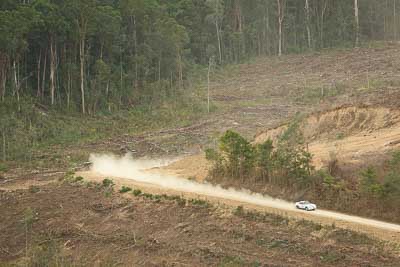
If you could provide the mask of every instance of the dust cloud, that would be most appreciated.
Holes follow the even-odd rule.
[[[98,155],[92,154],[89,159],[92,164],[91,171],[106,176],[130,179],[140,182],[156,185],[165,188],[183,192],[192,193],[208,196],[221,198],[265,206],[272,206],[280,209],[289,210],[293,210],[293,204],[288,202],[245,190],[239,191],[233,188],[227,189],[209,184],[205,183],[201,183],[173,176],[156,173],[155,168],[165,166],[177,160],[178,159],[164,159],[156,160],[134,159],[128,154],[123,157],[119,157],[112,155]]]
[[[119,157],[112,155],[98,155],[92,154],[89,159],[92,164],[91,171],[104,176],[119,178],[130,179],[140,183],[147,183],[162,188],[171,189],[177,191],[230,200],[283,210],[289,211],[304,212],[295,208],[293,203],[288,202],[245,190],[227,189],[209,184],[205,183],[201,183],[169,175],[165,175],[157,172],[157,168],[168,165],[179,159],[162,159],[158,160],[134,159],[128,154],[123,157]],[[400,233],[400,225],[339,213],[320,209],[312,212],[312,216],[323,217],[333,219],[334,222],[338,221],[342,221],[366,225],[396,232],[396,234]]]

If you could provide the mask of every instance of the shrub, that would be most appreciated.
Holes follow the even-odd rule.
[[[102,183],[103,187],[110,188],[108,187],[113,187],[115,185],[113,181],[113,180],[107,178],[103,180]]]
[[[126,193],[133,190],[132,189],[132,188],[124,186],[123,185],[119,192],[122,193]]]
[[[234,212],[234,215],[239,216],[244,214],[244,210],[243,206],[239,206],[234,210],[233,214]]]
[[[38,186],[32,185],[29,187],[29,192],[32,193],[36,193],[40,192],[40,188]]]
[[[140,196],[142,193],[142,191],[138,189],[134,189],[136,190],[133,190],[132,194],[135,196]]]
[[[207,201],[198,199],[191,199],[189,202],[194,205],[199,206],[208,207],[209,205],[209,203]]]
[[[75,176],[74,182],[80,182],[84,180],[84,178],[80,176],[76,177]]]
[[[369,166],[366,170],[361,173],[360,188],[363,193],[376,197],[379,197],[384,195],[383,186],[379,183],[377,174],[374,168],[370,167]]]

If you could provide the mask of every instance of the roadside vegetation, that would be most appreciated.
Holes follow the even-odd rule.
[[[307,146],[299,129],[299,118],[289,124],[288,129],[280,136],[274,148],[272,140],[268,140],[261,144],[252,144],[237,133],[229,130],[219,139],[218,148],[206,150],[206,158],[214,164],[207,178],[213,182],[248,188],[254,191],[269,194],[273,196],[285,198],[291,201],[305,199],[316,202],[319,207],[396,222],[400,222],[398,215],[400,211],[400,152],[394,152],[390,161],[385,164],[385,168],[379,172],[372,167],[368,167],[364,170],[353,180],[336,177],[332,168],[317,170],[312,166],[312,156],[307,150]]]

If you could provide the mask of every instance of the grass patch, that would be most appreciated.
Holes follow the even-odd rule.
[[[222,259],[218,266],[221,267],[236,267],[247,266],[244,264],[246,264],[244,260],[241,257],[237,256],[227,256]]]
[[[337,241],[337,242],[349,244],[354,245],[368,245],[373,244],[377,241],[375,241],[367,235],[363,233],[360,233],[352,231],[345,229],[336,229],[330,233],[328,237],[333,239]]]
[[[244,210],[243,206],[238,206],[233,212],[234,215],[249,220],[253,221],[266,222],[270,223],[274,225],[288,225],[290,220],[286,217],[274,214],[257,212],[258,211],[248,211]]]
[[[0,163],[0,172],[7,172],[9,170],[8,166],[4,163]]]
[[[326,251],[325,251],[320,254],[320,258],[321,262],[326,263],[331,263],[329,264],[337,263],[343,261],[346,257],[346,255],[344,254],[333,251],[328,250]]]
[[[302,227],[307,229],[311,231],[318,231],[322,230],[323,226],[321,224],[317,223],[314,222],[309,220],[302,219],[297,221],[296,222],[296,227]]]

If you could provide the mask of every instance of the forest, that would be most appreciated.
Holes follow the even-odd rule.
[[[396,41],[399,34],[396,0],[250,0],[67,0],[1,0],[0,5],[0,152],[2,161],[20,159],[29,160],[43,143],[66,143],[104,135],[113,131],[126,132],[133,122],[127,123],[129,116],[136,119],[136,128],[144,129],[151,124],[170,125],[179,121],[189,121],[210,111],[210,105],[205,109],[206,95],[198,92],[208,73],[233,65],[250,61],[257,57],[277,57],[288,54],[317,52],[325,49],[361,47],[377,41]],[[98,115],[105,116],[118,116],[112,120],[81,121]],[[171,112],[176,112],[180,116],[171,116]],[[154,118],[155,109],[159,114]]]
[[[78,111],[85,114],[95,114],[100,111],[110,112],[150,103],[154,99],[162,99],[188,87],[188,77],[202,66],[238,63],[253,57],[299,53],[333,47],[345,47],[360,46],[364,43],[376,40],[396,40],[399,35],[396,0],[300,0],[169,0],[70,0],[66,1],[52,0],[2,0],[0,6],[0,103],[10,103],[12,110],[21,109],[20,101],[30,101],[65,111]]]

